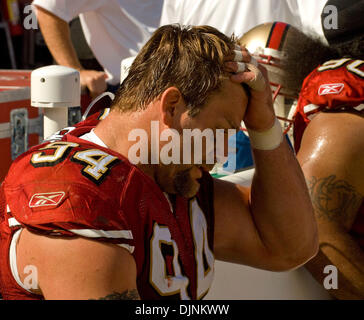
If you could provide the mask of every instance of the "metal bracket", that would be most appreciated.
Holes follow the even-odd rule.
[[[17,157],[28,149],[29,145],[28,134],[37,134],[39,137],[39,143],[42,143],[43,139],[43,115],[39,110],[39,117],[30,119],[28,117],[28,110],[25,108],[20,108],[11,110],[10,115],[10,123],[0,123],[0,139],[11,137],[11,157],[14,161]],[[81,121],[81,111],[80,107],[73,107],[68,109],[68,123],[70,127],[77,123]]]
[[[10,115],[10,120],[11,142],[11,154],[12,160],[16,159],[17,157],[28,149],[28,109],[24,108],[17,109],[11,110]]]
[[[68,110],[68,126],[71,127],[75,125],[77,123],[81,121],[81,116],[82,118],[81,112],[81,108],[79,107],[69,107]]]

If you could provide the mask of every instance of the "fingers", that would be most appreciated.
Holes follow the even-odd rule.
[[[243,61],[243,52],[240,50],[236,50],[232,51],[234,52],[234,58],[233,60],[237,62]]]
[[[259,63],[256,60],[244,46],[235,45],[235,47],[232,54],[226,57],[231,59],[225,59],[226,61],[230,61],[245,62],[249,62],[256,65]]]
[[[245,47],[241,47],[237,45],[233,51],[232,55],[229,55],[230,61],[225,62],[225,67],[228,72],[234,73],[231,77],[232,81],[241,83],[243,82],[248,84],[253,90],[262,91],[266,88],[265,73],[264,67],[261,66],[254,57],[251,56],[249,52]]]
[[[244,83],[245,83],[254,90],[259,91],[264,91],[266,87],[266,82],[265,78],[262,73],[258,67],[250,63],[246,63],[247,69],[247,71],[237,73],[231,76],[231,80],[235,82]]]
[[[250,56],[250,55],[247,49],[236,44],[234,48],[229,54],[225,56],[224,61],[244,61],[249,62]]]
[[[81,70],[80,74],[81,78],[81,85],[85,86],[89,89],[91,98],[94,98],[105,91],[107,87],[106,80],[106,74],[103,72],[92,70]]]
[[[242,82],[246,83],[253,89],[259,91],[264,91],[266,84],[265,78],[262,71],[260,70],[261,66],[256,66],[250,63],[236,62],[225,62],[226,68],[229,72],[234,73],[230,78],[233,82],[243,83]]]
[[[224,65],[226,71],[232,73],[236,73],[238,69],[238,67],[237,62],[236,62],[228,61],[230,62],[225,62]]]
[[[251,55],[247,49],[245,48],[244,48],[240,50],[233,50],[233,54],[226,57],[225,62],[226,60],[225,65],[228,66],[235,66],[230,64],[232,61],[235,62],[239,63],[246,62],[258,67],[259,64],[257,60],[253,57]],[[235,70],[233,70],[233,72],[238,72]]]
[[[258,63],[256,59],[253,57],[251,57],[250,62],[252,64],[256,67],[258,67]]]

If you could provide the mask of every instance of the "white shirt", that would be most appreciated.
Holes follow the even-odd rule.
[[[33,4],[41,7],[67,22],[71,21],[75,17],[79,16],[86,40],[97,59],[104,68],[108,76],[108,82],[112,84],[118,84],[120,81],[120,68],[121,60],[128,57],[136,55],[140,49],[149,38],[151,34],[159,25],[163,0],[34,0]]]
[[[163,7],[161,19],[161,25],[175,23],[179,23],[185,25],[211,25],[219,30],[229,36],[234,33],[237,38],[241,36],[252,28],[263,23],[277,21],[288,23],[300,29],[307,29],[308,25],[312,25],[312,29],[319,34],[323,34],[321,28],[320,17],[322,9],[327,0],[165,0]]]
[[[324,36],[321,24],[321,14],[324,7],[327,1],[328,0],[286,0],[288,3],[292,13],[297,17],[302,28],[302,31],[311,33],[313,32],[319,35],[324,39]],[[297,24],[293,24],[294,26],[299,27]]]
[[[95,133],[93,128],[91,131],[79,137],[79,138],[93,143],[103,147],[108,148],[108,147]]]

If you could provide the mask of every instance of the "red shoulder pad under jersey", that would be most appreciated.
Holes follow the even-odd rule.
[[[17,222],[36,232],[51,235],[75,236],[75,235],[87,237],[118,244],[132,251],[134,245],[131,227],[127,217],[128,211],[135,212],[130,206],[133,200],[123,198],[128,185],[129,177],[135,169],[125,158],[109,149],[98,146],[68,134],[61,141],[47,142],[31,149],[16,159],[12,165],[4,182],[4,190],[6,202],[10,209],[11,214]],[[129,208],[125,209],[126,204]]]
[[[325,110],[342,110],[355,109],[359,111],[363,109],[364,97],[364,60],[355,60],[348,58],[328,61],[318,67],[307,76],[303,83],[294,117],[295,121],[294,127],[295,149],[298,151],[303,133],[313,114]]]

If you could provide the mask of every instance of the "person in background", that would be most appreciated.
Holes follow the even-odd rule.
[[[364,125],[364,0],[330,0],[325,4],[335,6],[338,12],[338,28],[326,28],[324,22],[329,13],[322,12],[322,28],[329,46],[320,44],[309,38],[298,36],[291,39],[290,44],[286,47],[287,57],[284,63],[285,84],[300,92],[294,123],[294,137],[297,156],[306,178],[315,212],[319,230],[320,249],[318,255],[305,265],[311,273],[328,291],[336,299],[364,299]]]
[[[72,1],[62,0],[34,0],[32,4],[37,8],[37,17],[42,34],[55,61],[59,64],[74,68],[80,71],[81,85],[88,88],[92,98],[106,90],[115,91],[120,83],[120,68],[121,60],[137,54],[141,47],[149,38],[151,34],[159,25],[163,0],[137,0],[132,2],[124,0],[113,1],[103,0],[76,0]],[[83,69],[72,44],[68,22],[79,15],[86,40],[94,55],[104,69],[104,71]]]
[[[233,33],[236,37],[241,37],[246,32],[259,24],[276,21],[284,22],[292,25],[296,28],[314,32],[323,37],[320,20],[320,15],[326,0],[307,0],[303,1],[295,0],[243,0],[182,0],[178,1],[172,0],[165,0],[163,6],[160,25],[175,23],[179,23],[183,25],[211,25],[230,37]]]

